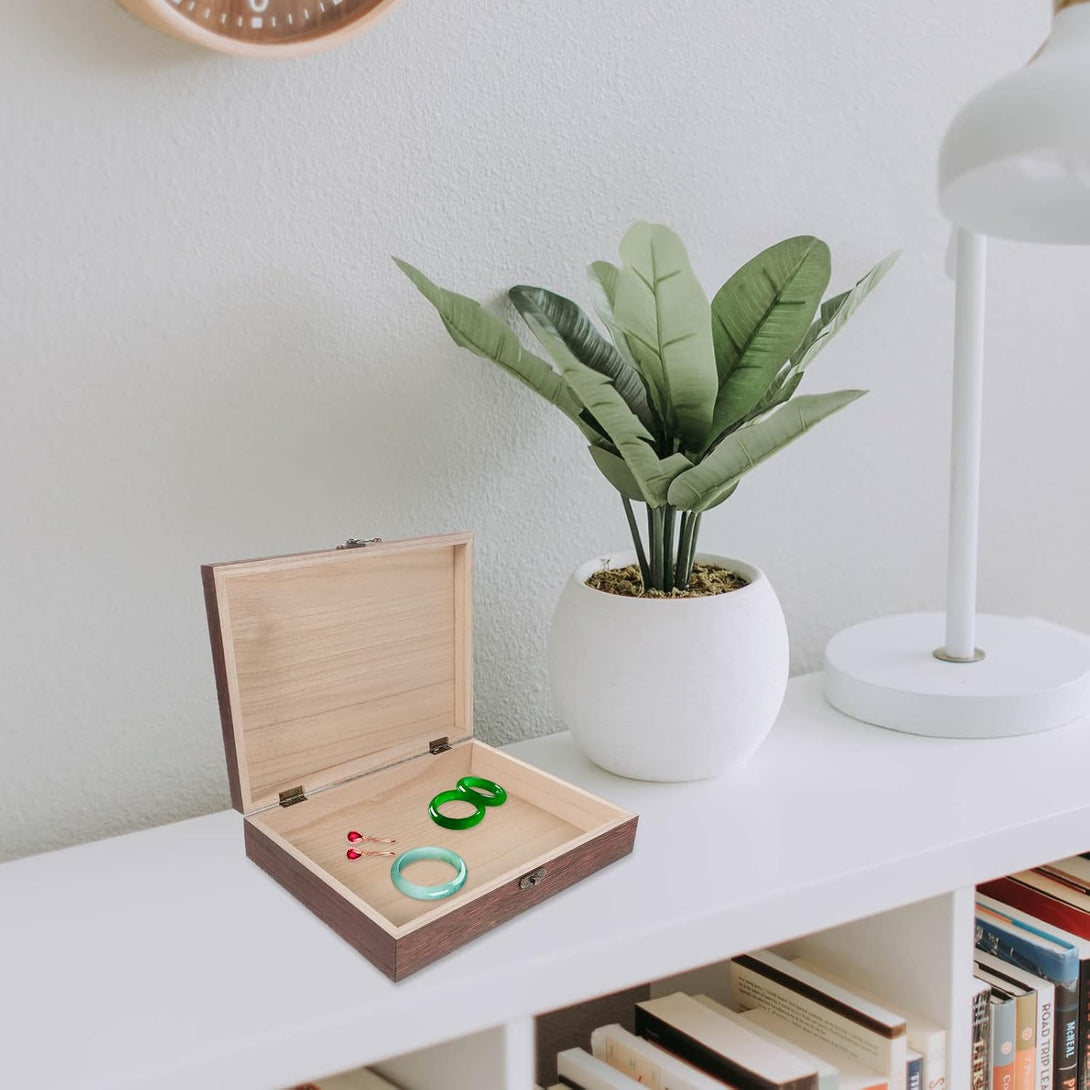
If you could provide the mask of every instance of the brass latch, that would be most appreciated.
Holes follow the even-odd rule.
[[[525,875],[519,879],[518,885],[520,889],[528,889],[541,883],[546,875],[546,868],[543,866]]]
[[[434,740],[429,743],[429,752],[434,755],[451,750],[448,736],[443,736]]]
[[[293,805],[306,800],[302,785],[298,785],[287,790],[279,792],[279,806],[284,807]]]

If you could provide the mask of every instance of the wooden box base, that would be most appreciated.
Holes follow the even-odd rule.
[[[326,789],[294,805],[270,809],[244,818],[247,855],[393,980],[399,980],[632,851],[638,817],[473,739],[440,754],[427,754]],[[389,858],[346,859],[346,834],[351,828],[376,837],[396,838],[395,851],[431,844],[452,849],[465,859],[469,875],[462,891],[441,902],[420,902],[404,896],[391,884]],[[468,830],[447,830],[433,823],[427,813],[428,800],[467,774],[498,781],[509,793],[504,806],[488,809],[482,823]],[[421,862],[406,871],[414,882],[430,884],[447,880],[451,871],[440,863]]]

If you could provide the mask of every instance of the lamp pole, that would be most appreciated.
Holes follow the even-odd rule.
[[[960,227],[956,239],[956,291],[951,449],[951,468],[945,645],[933,653],[945,662],[974,663],[984,657],[976,645],[976,609],[986,281],[986,237]]]

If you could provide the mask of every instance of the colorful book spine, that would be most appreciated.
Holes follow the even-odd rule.
[[[1015,1055],[1016,1013],[1014,1000],[994,992],[989,996],[991,1017],[991,1039],[990,1043],[991,1061],[990,1090],[1014,1090],[1015,1082]]]
[[[1036,1027],[1037,1017],[1037,992],[1028,991],[1014,997],[1016,1022],[1015,1051],[1015,1075],[1014,1090],[1035,1090]]]
[[[971,1090],[990,1090],[990,989],[986,986],[978,986],[972,995],[972,1017]]]
[[[907,1090],[922,1090],[922,1075],[923,1059],[922,1054],[911,1048],[907,1053],[906,1074],[906,1084]]]

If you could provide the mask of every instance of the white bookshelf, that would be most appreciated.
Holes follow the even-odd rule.
[[[726,779],[686,785],[645,784],[615,778],[588,764],[565,734],[516,744],[512,753],[641,814],[634,854],[400,984],[391,983],[243,856],[240,816],[227,812],[0,865],[0,1051],[4,1085],[50,1088],[277,1088],[370,1063],[412,1090],[527,1089],[533,1082],[533,1017],[543,1012],[648,981],[658,990],[698,968],[705,991],[723,987],[723,959],[767,944],[826,958],[950,1028],[951,1090],[968,1088],[968,978],[971,966],[972,886],[981,880],[1090,848],[1090,721],[1028,738],[968,742],[908,737],[854,723],[823,703],[820,676],[795,679],[776,729],[748,765]]]

